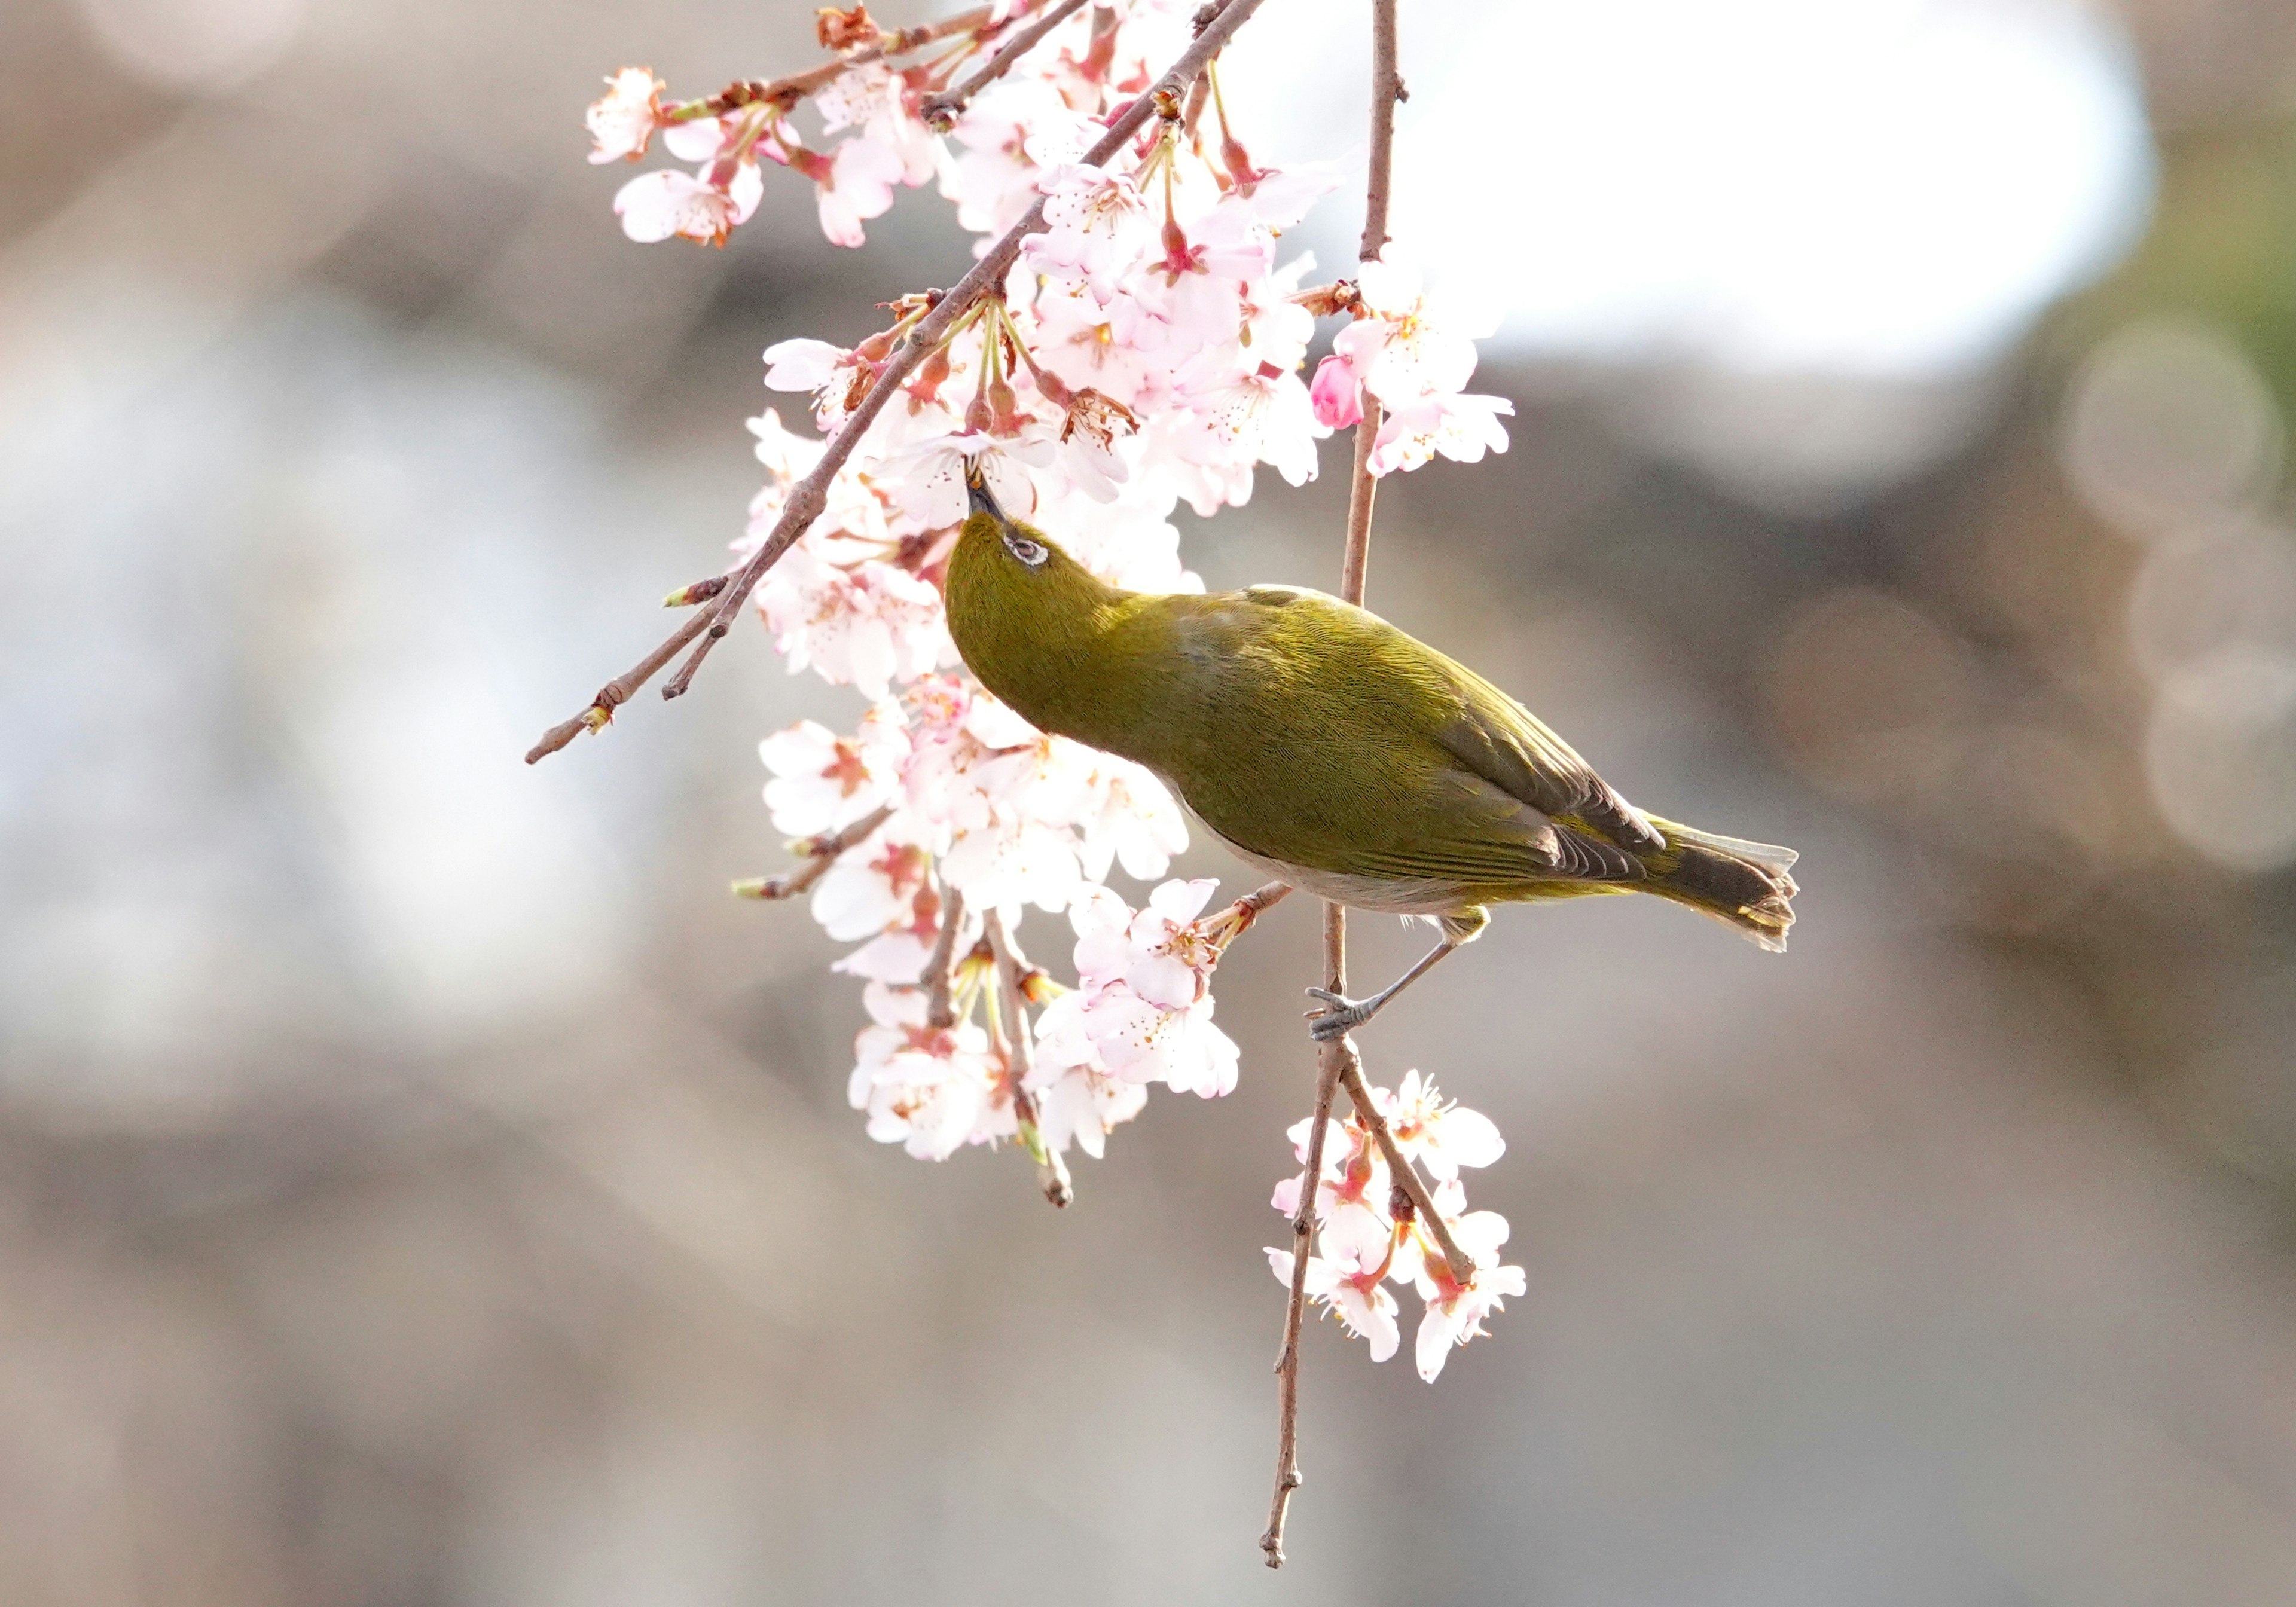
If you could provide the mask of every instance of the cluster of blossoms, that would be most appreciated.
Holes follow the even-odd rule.
[[[1307,1269],[1307,1293],[1337,1315],[1349,1332],[1367,1341],[1374,1362],[1388,1360],[1400,1345],[1399,1307],[1389,1283],[1414,1288],[1425,1304],[1415,1341],[1415,1361],[1422,1377],[1431,1382],[1440,1373],[1452,1349],[1483,1332],[1482,1319],[1527,1287],[1522,1268],[1498,1264],[1509,1226],[1494,1211],[1467,1209],[1460,1168],[1488,1166],[1505,1151],[1496,1127],[1478,1112],[1440,1101],[1433,1084],[1414,1070],[1394,1092],[1374,1087],[1371,1093],[1405,1162],[1420,1166],[1437,1181],[1431,1195],[1455,1242],[1475,1264],[1472,1277],[1461,1283],[1406,1193],[1395,1186],[1385,1156],[1357,1117],[1328,1122],[1315,1202],[1316,1240]],[[1298,1213],[1313,1123],[1312,1116],[1290,1130],[1301,1171],[1278,1183],[1271,1204],[1290,1218]],[[1295,1252],[1288,1248],[1267,1248],[1277,1280],[1291,1283]]]
[[[866,1013],[849,1091],[873,1136],[928,1159],[1013,1139],[1046,1162],[1073,1146],[1098,1157],[1110,1130],[1139,1112],[1152,1084],[1212,1098],[1235,1086],[1237,1049],[1214,1023],[1210,975],[1237,922],[1205,915],[1210,881],[1164,881],[1136,910],[1106,883],[1115,869],[1152,883],[1188,840],[1178,806],[1151,773],[1026,724],[966,673],[945,627],[940,586],[977,471],[1005,507],[1057,533],[1072,556],[1115,586],[1157,592],[1201,590],[1180,561],[1173,512],[1244,504],[1264,463],[1295,486],[1315,476],[1318,440],[1358,417],[1365,392],[1387,408],[1374,464],[1380,473],[1505,448],[1504,400],[1460,393],[1476,359],[1472,332],[1432,311],[1407,268],[1366,263],[1360,283],[1302,289],[1308,258],[1279,261],[1278,241],[1332,184],[1319,170],[1257,166],[1234,132],[1210,74],[1185,106],[1158,102],[1140,134],[1097,165],[1084,159],[1189,43],[1200,0],[1108,0],[1072,13],[960,108],[939,98],[1046,0],[1004,0],[911,35],[885,34],[862,11],[822,12],[822,39],[839,59],[809,75],[676,102],[649,70],[624,69],[588,113],[595,162],[644,157],[656,135],[682,163],[629,180],[614,206],[631,238],[720,242],[758,206],[768,161],[812,181],[825,236],[849,247],[902,188],[935,183],[986,253],[1041,201],[1044,217],[1002,281],[960,309],[861,432],[827,488],[826,508],[757,584],[753,602],[791,669],[856,688],[870,706],[849,735],[805,720],[761,744],[772,824],[826,865],[810,883],[812,913],[832,938],[856,945],[836,969],[864,980]],[[915,332],[941,309],[938,293],[887,301],[888,326],[855,347],[787,339],[765,352],[767,386],[804,396],[821,439],[791,430],[772,409],[750,422],[767,473],[735,561],[756,551]],[[1010,941],[1029,908],[1068,919],[1078,983],[1066,988],[1020,958]],[[1369,1266],[1440,1289],[1441,1278],[1404,1251],[1349,1261],[1325,1226],[1332,1300]],[[1446,1334],[1464,1338],[1505,1283],[1504,1268],[1441,1299]],[[1301,374],[1320,314],[1354,313],[1311,388]],[[1037,1020],[999,1004],[997,943]],[[1464,1132],[1481,1119],[1428,1108],[1426,1131]],[[792,119],[809,95],[822,132],[808,144]]]

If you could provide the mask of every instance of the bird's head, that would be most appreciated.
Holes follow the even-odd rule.
[[[1025,573],[1054,571],[1073,562],[1038,530],[1009,518],[993,495],[979,460],[968,461],[964,470],[970,511],[960,537],[959,549],[972,548],[972,557],[1002,553],[999,564]]]
[[[984,684],[1025,712],[1036,704],[1029,689],[1037,676],[1068,677],[1076,672],[1075,650],[1092,635],[1097,617],[1119,594],[1038,529],[1007,515],[976,463],[966,470],[970,511],[948,562],[944,588],[948,627],[963,657]]]

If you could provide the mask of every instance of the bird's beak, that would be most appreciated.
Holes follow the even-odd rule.
[[[970,507],[974,512],[986,512],[1001,524],[1009,522],[988,485],[979,459],[969,459],[966,463],[964,473]]]

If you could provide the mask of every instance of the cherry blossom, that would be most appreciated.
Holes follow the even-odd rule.
[[[1527,1291],[1527,1278],[1522,1267],[1497,1265],[1500,1247],[1508,1236],[1508,1225],[1496,1212],[1470,1211],[1451,1218],[1447,1209],[1450,1232],[1476,1264],[1472,1278],[1464,1284],[1453,1278],[1447,1262],[1439,1255],[1423,1257],[1416,1281],[1418,1291],[1428,1304],[1415,1339],[1415,1361],[1422,1378],[1431,1383],[1440,1374],[1451,1349],[1485,1333],[1483,1319],[1500,1309],[1505,1297],[1520,1297]],[[1446,1203],[1439,1190],[1439,1209]]]
[[[775,778],[766,784],[764,795],[776,829],[800,837],[828,833],[857,822],[889,800],[901,786],[901,766],[909,752],[907,735],[897,708],[882,704],[871,709],[855,736],[841,736],[807,718],[760,742],[760,758]]]
[[[874,701],[887,697],[892,680],[922,674],[939,663],[946,640],[936,590],[915,576],[888,563],[865,560],[849,566],[832,565],[801,543],[778,563],[755,594],[758,604],[793,674],[810,667],[833,685],[852,685]]]
[[[1021,258],[1029,268],[1052,280],[1080,285],[1103,303],[1112,295],[1122,275],[1135,266],[1154,238],[1148,203],[1128,176],[1084,163],[1059,165],[1039,176],[1037,185],[1045,198],[1046,231],[1024,241]]]
[[[621,160],[635,160],[644,155],[662,115],[659,97],[664,86],[647,68],[625,68],[605,80],[610,92],[588,107],[585,120],[594,143],[588,160],[596,165]]]
[[[807,165],[808,175],[816,179],[817,210],[824,234],[833,244],[857,248],[866,242],[862,222],[882,215],[892,205],[894,186],[903,181],[905,170],[901,156],[873,139],[857,137],[842,141],[826,161]]]
[[[1461,1167],[1486,1168],[1502,1156],[1505,1145],[1495,1124],[1479,1112],[1441,1100],[1433,1082],[1414,1068],[1406,1072],[1393,1094],[1381,1098],[1381,1110],[1400,1152],[1441,1182],[1456,1179]]]
[[[998,1074],[983,1030],[969,1023],[945,1029],[928,1026],[926,995],[872,981],[863,997],[872,1022],[857,1037],[857,1062],[847,1090],[852,1107],[868,1112],[867,1134],[880,1143],[901,1143],[910,1154],[921,1159],[943,1160],[965,1144],[1011,1132],[1009,1106],[999,1122],[993,1096]]]
[[[658,242],[677,235],[706,243],[722,245],[732,228],[750,218],[763,193],[763,182],[754,164],[739,164],[726,184],[721,185],[676,169],[658,169],[630,180],[615,197],[614,209],[628,238],[642,242]]]

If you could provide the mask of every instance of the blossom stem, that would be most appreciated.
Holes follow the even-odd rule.
[[[1286,897],[1292,890],[1290,884],[1280,881],[1270,881],[1251,892],[1242,896],[1213,914],[1197,921],[1196,926],[1212,935],[1212,940],[1221,953],[1255,922],[1259,914]]]
[[[530,765],[567,746],[578,734],[603,727],[619,706],[689,645],[693,651],[663,689],[666,699],[681,695],[716,641],[725,636],[758,583],[825,508],[830,486],[873,421],[915,367],[941,342],[983,293],[1001,284],[1017,259],[1023,239],[1046,228],[1041,196],[1019,223],[1000,238],[913,329],[886,363],[841,428],[825,443],[822,457],[791,489],[781,518],[759,546],[734,575],[712,608],[696,610],[672,635],[622,676],[606,685],[582,713],[548,730],[524,758]],[[1082,160],[1101,166],[1127,145],[1158,111],[1158,95],[1177,96],[1265,1],[1226,0],[1151,93],[1139,96],[1118,117]]]
[[[993,908],[983,913],[984,933],[995,959],[1002,1008],[999,1013],[1000,1034],[1005,1041],[1007,1068],[1017,1120],[1023,1140],[1037,1164],[1039,1184],[1049,1203],[1062,1209],[1074,1201],[1074,1185],[1062,1157],[1043,1142],[1037,1107],[1026,1085],[1033,1069],[1031,1044],[1022,987],[1029,967],[1009,938],[999,914]]]
[[[952,996],[956,943],[964,912],[964,896],[959,890],[944,886],[940,928],[927,964],[930,995],[927,1025],[942,1031],[953,1028],[956,1021]]]
[[[919,111],[928,127],[945,133],[974,94],[1004,75],[1021,57],[1054,28],[1081,9],[1086,0],[1059,0],[1034,21],[1013,36],[986,64],[959,86],[925,98]]]
[[[1320,1045],[1316,1113],[1310,1134],[1308,1168],[1293,1226],[1295,1262],[1285,1319],[1285,1341],[1279,1360],[1279,1455],[1269,1524],[1260,1542],[1267,1566],[1277,1569],[1283,1562],[1283,1536],[1291,1494],[1301,1483],[1297,1457],[1298,1345],[1315,1204],[1320,1184],[1322,1143],[1338,1084],[1352,1070],[1349,1094],[1366,1124],[1380,1134],[1392,1169],[1400,1158],[1365,1087],[1358,1053],[1349,1035]],[[1371,144],[1362,258],[1374,258],[1386,238],[1397,76],[1398,0],[1374,0]],[[1341,570],[1341,597],[1358,606],[1364,602],[1376,480],[1368,463],[1381,417],[1376,399],[1366,398],[1356,436],[1354,469]],[[1325,988],[1336,996],[1346,992],[1346,915],[1342,905],[1326,902],[1324,917]],[[1447,1259],[1456,1248],[1437,1221]],[[1414,1201],[1425,1211],[1427,1203],[1414,1192]]]
[[[717,94],[690,104],[701,110],[689,113],[683,105],[669,113],[677,121],[690,115],[718,115],[750,104],[778,103],[784,111],[821,89],[850,68],[911,53],[960,33],[985,33],[995,7],[981,4],[935,22],[890,32],[878,43],[798,73],[768,81],[738,80]]]
[[[732,890],[738,896],[769,901],[791,898],[809,889],[841,855],[867,839],[892,816],[893,805],[887,804],[834,833],[812,839],[802,844],[807,861],[798,868],[779,877],[741,880],[732,883]]]
[[[1392,1180],[1409,1196],[1419,1221],[1436,1242],[1455,1281],[1463,1285],[1472,1282],[1475,1268],[1474,1261],[1457,1242],[1442,1214],[1437,1209],[1429,1189],[1392,1135],[1384,1115],[1379,1111],[1350,1043],[1349,1055],[1341,1079],[1362,1124],[1371,1133],[1387,1161]]]
[[[1286,1304],[1283,1341],[1275,1365],[1279,1391],[1279,1442],[1277,1469],[1268,1525],[1259,1542],[1268,1568],[1280,1568],[1283,1562],[1283,1538],[1291,1496],[1303,1482],[1297,1455],[1297,1436],[1300,1341],[1306,1303],[1306,1283],[1327,1130],[1341,1065],[1355,1054],[1351,1041],[1344,1038],[1322,1049],[1314,1114],[1310,1126],[1305,1174],[1292,1224],[1294,1261]],[[1329,916],[1337,907],[1327,906],[1326,946],[1333,973],[1344,980],[1343,928],[1334,929]]]

